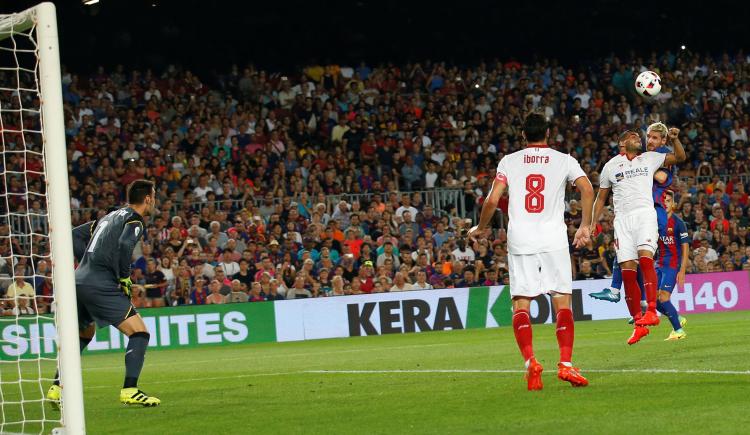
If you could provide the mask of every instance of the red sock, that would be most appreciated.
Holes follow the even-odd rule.
[[[571,362],[572,353],[574,338],[574,318],[571,310],[567,308],[558,310],[557,315],[556,332],[560,353],[560,362]]]
[[[648,303],[648,310],[655,312],[656,308],[657,288],[657,275],[654,266],[654,259],[647,257],[639,257],[639,263],[643,277],[644,284],[647,303]]]
[[[641,312],[640,304],[641,296],[641,290],[637,280],[637,274],[636,270],[628,269],[622,269],[622,277],[625,289],[625,298],[630,315],[634,317],[639,316]]]
[[[524,360],[527,361],[534,356],[532,342],[532,331],[529,312],[528,310],[515,310],[512,321],[515,337]]]

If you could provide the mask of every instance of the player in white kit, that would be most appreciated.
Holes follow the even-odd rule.
[[[624,145],[626,151],[609,160],[605,165],[600,175],[600,185],[594,207],[592,228],[606,205],[608,194],[612,189],[615,215],[614,227],[616,254],[621,267],[628,307],[635,320],[635,328],[627,344],[634,344],[650,333],[646,326],[658,325],[659,319],[656,313],[657,279],[653,258],[658,242],[658,226],[652,191],[655,173],[659,168],[683,162],[687,157],[678,136],[680,130],[671,128],[668,133],[668,138],[674,148],[674,153],[645,152],[641,154],[642,145],[639,132],[627,131],[620,136],[620,143]],[[637,282],[637,268],[640,264],[648,307],[645,314],[641,315],[640,306],[640,288]]]
[[[542,114],[532,113],[524,121],[522,134],[528,144],[526,148],[506,156],[499,162],[495,179],[483,205],[479,223],[468,231],[468,235],[473,238],[484,237],[502,195],[507,187],[509,196],[508,261],[510,276],[510,290],[513,302],[513,330],[526,365],[529,391],[542,389],[542,367],[534,357],[529,309],[531,300],[542,294],[550,294],[557,319],[557,336],[560,353],[557,377],[576,386],[585,386],[589,383],[571,363],[574,334],[574,321],[571,309],[572,275],[566,224],[564,220],[564,198],[567,183],[571,183],[579,189],[583,206],[582,226],[577,230],[574,243],[578,247],[585,245],[590,237],[589,225],[593,201],[593,187],[577,161],[570,156],[549,148],[547,142],[549,135],[548,124]]]

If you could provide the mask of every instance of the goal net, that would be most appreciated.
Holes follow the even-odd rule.
[[[26,11],[0,16],[0,433],[47,433],[64,426],[64,433],[84,433],[74,285],[68,185],[56,20],[54,5],[46,3]],[[59,366],[62,373],[63,396],[62,411],[54,410],[45,397]]]

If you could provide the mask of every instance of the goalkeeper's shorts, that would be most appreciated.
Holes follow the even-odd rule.
[[[130,299],[119,287],[103,288],[78,284],[76,289],[78,306],[78,314],[79,328],[84,329],[91,325],[94,321],[99,328],[109,326],[117,326],[126,319],[138,314]]]

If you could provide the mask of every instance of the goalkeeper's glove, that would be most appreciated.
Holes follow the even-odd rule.
[[[130,277],[125,277],[127,278],[121,278],[119,279],[120,287],[125,294],[129,297],[131,297],[131,291],[133,283]]]

